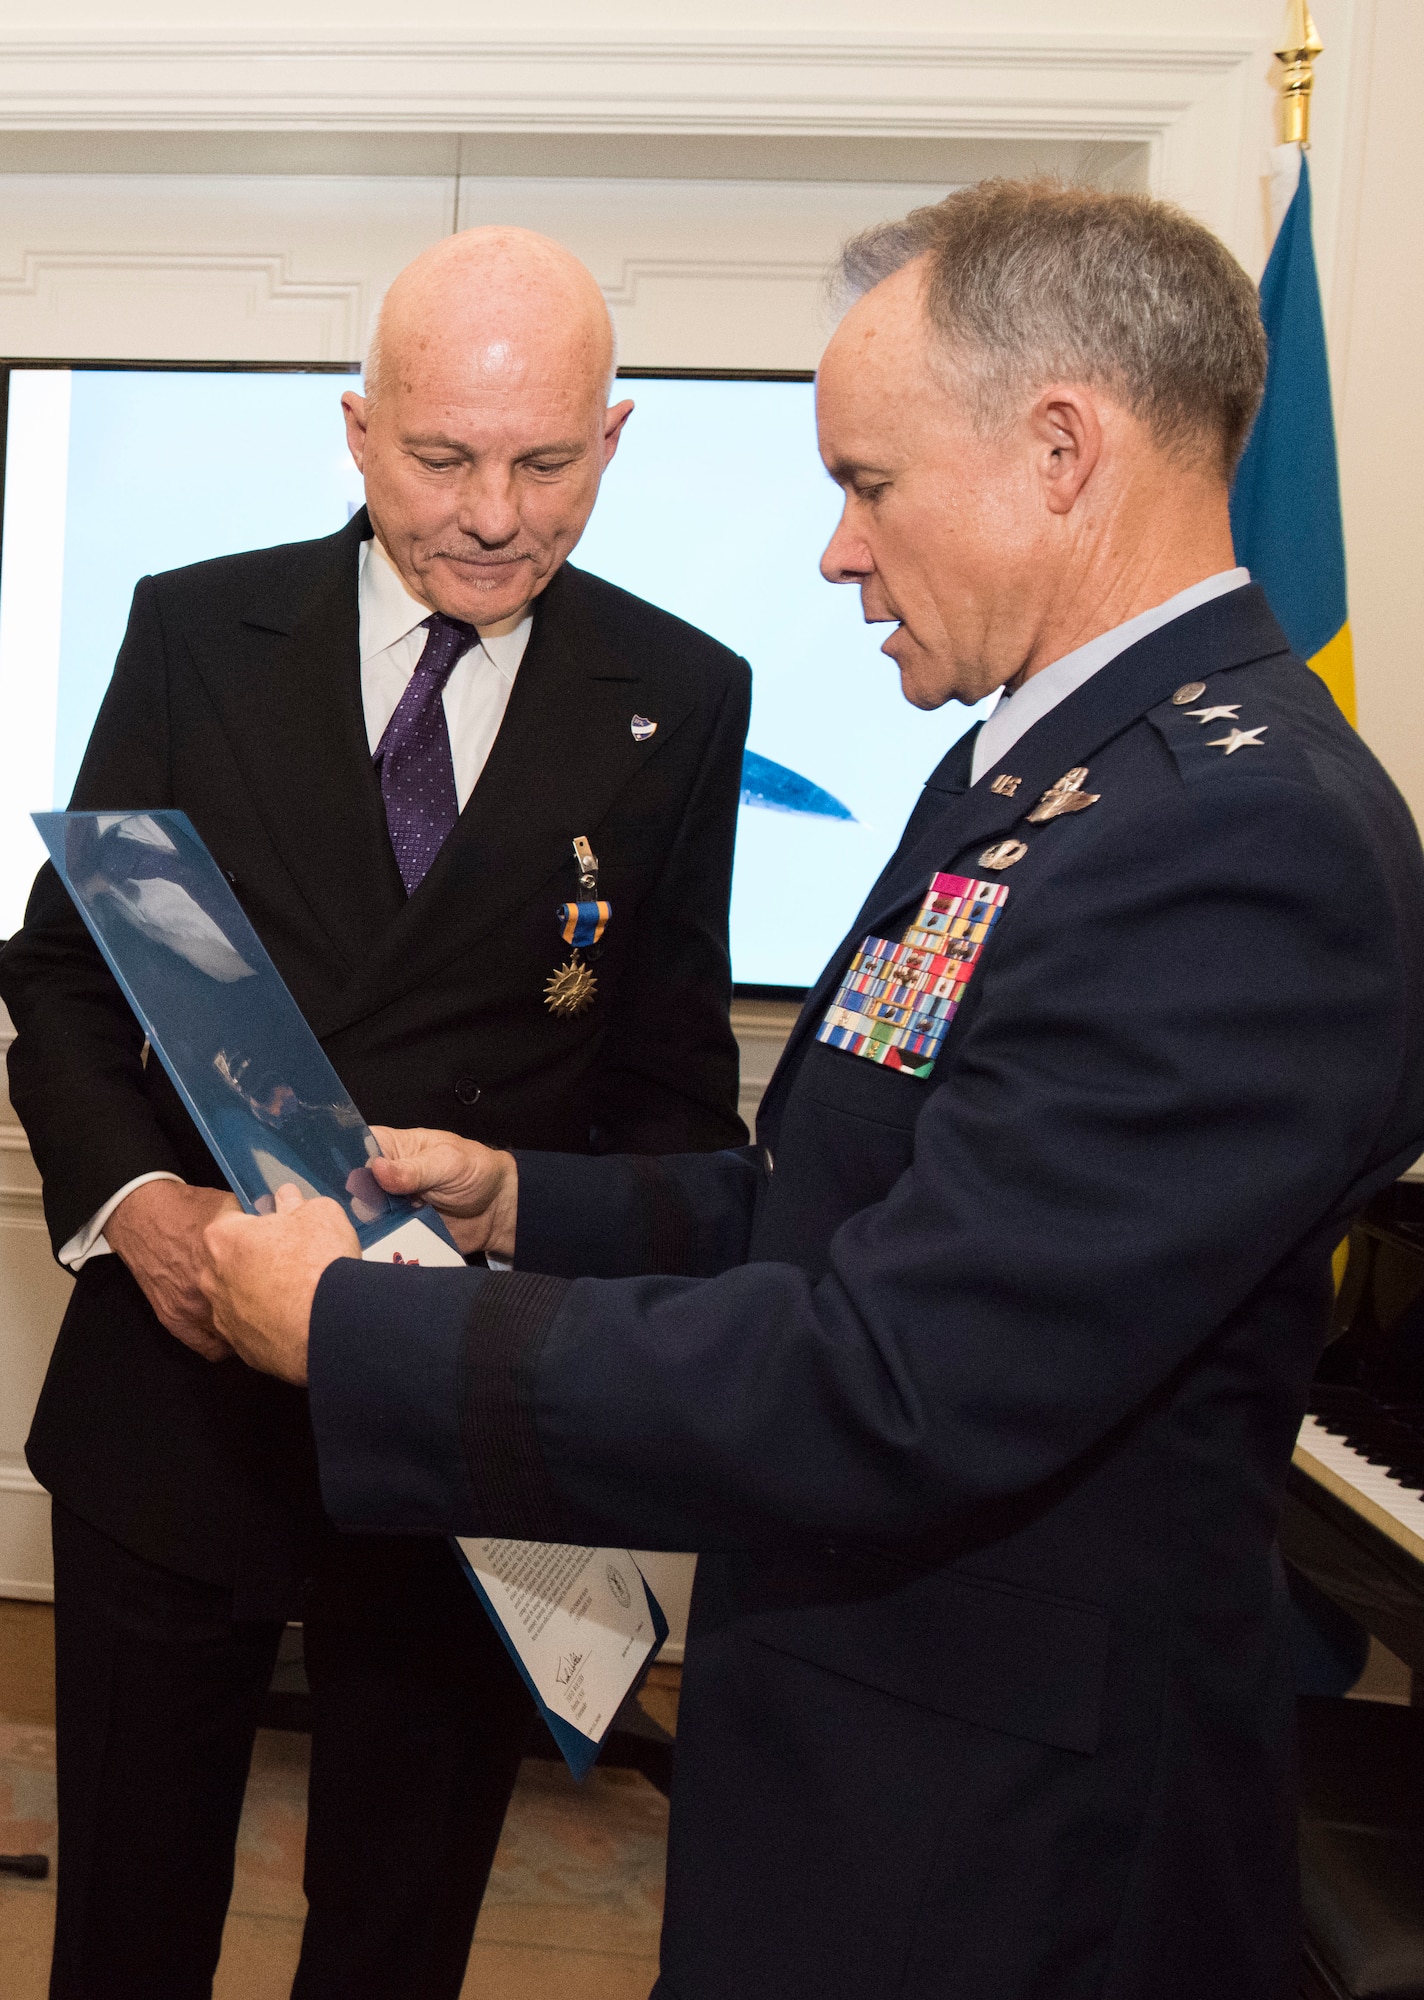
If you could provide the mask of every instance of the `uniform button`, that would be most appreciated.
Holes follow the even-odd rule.
[[[770,1177],[774,1171],[774,1159],[771,1149],[768,1147],[763,1149],[764,1161],[766,1174]]]
[[[456,1098],[463,1106],[470,1107],[478,1102],[482,1094],[481,1088],[471,1076],[463,1076],[457,1079],[454,1088]]]

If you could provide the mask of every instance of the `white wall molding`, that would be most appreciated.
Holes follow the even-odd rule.
[[[1252,259],[1260,232],[1244,170],[1247,91],[1260,84],[1261,50],[1254,37],[1223,33],[1205,36],[943,36],[934,38],[519,40],[353,40],[193,38],[0,38],[0,132],[622,134],[874,136],[1146,145],[1153,187],[1183,202]]]
[[[321,329],[319,359],[345,359],[361,350],[362,282],[298,280],[285,254],[230,255],[171,251],[113,251],[87,250],[25,251],[17,269],[0,270],[0,301],[30,300],[42,311],[55,311],[64,295],[79,292],[111,299],[116,288],[160,286],[203,294],[207,298],[226,293],[228,306],[250,322],[272,313],[289,315],[295,310],[309,321],[314,311]]]
[[[636,307],[643,285],[656,282],[706,282],[731,285],[764,282],[803,284],[819,287],[825,283],[826,260],[767,259],[762,261],[647,257],[624,259],[615,275],[602,281],[601,288],[610,306]]]
[[[926,40],[764,41],[342,41],[0,39],[0,130],[362,130],[793,131],[1055,131],[1074,134],[1155,126],[1252,61],[1258,48],[1252,37],[966,37]]]
[[[456,185],[450,180],[407,178],[119,175],[27,172],[3,176],[6,201],[0,208],[0,353],[20,357],[305,361],[351,361],[360,356],[374,303],[400,267],[453,225]]]

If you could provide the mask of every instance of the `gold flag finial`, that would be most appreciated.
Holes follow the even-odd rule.
[[[1310,115],[1315,60],[1324,50],[1306,0],[1288,0],[1283,44],[1275,52],[1284,69],[1281,90],[1283,143],[1309,145]]]

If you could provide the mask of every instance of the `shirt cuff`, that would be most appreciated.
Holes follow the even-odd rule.
[[[166,1181],[184,1184],[180,1175],[161,1170],[146,1173],[131,1179],[112,1196],[58,1251],[58,1260],[72,1271],[78,1271],[90,1258],[113,1254],[102,1232],[113,1212],[136,1189],[151,1182]]]
[[[473,1303],[491,1279],[479,1269],[397,1266],[343,1258],[330,1265],[319,1283],[312,1307],[308,1369],[323,1498],[331,1517],[344,1526],[390,1532],[473,1532],[479,1527],[462,1447],[459,1401],[461,1357]]]

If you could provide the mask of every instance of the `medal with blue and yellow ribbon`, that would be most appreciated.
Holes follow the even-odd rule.
[[[578,836],[572,844],[579,871],[579,899],[560,905],[556,914],[562,940],[570,949],[570,958],[549,977],[543,993],[546,1006],[556,1015],[577,1016],[591,1005],[596,992],[596,977],[581,953],[593,950],[600,942],[611,916],[611,904],[597,898],[598,862],[586,837]]]

